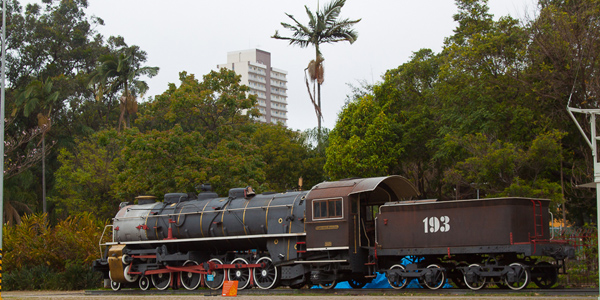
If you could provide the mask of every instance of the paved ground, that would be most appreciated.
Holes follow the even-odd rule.
[[[304,295],[239,295],[235,298],[242,300],[303,300],[307,299],[312,300],[396,300],[400,299],[425,300],[485,299],[500,300],[532,299],[536,300],[541,299],[574,300],[583,300],[598,299],[597,295],[592,296],[564,295],[555,296],[545,295],[537,295],[534,293],[528,293],[498,296],[477,294],[469,295],[424,295],[421,293],[412,294],[409,292],[402,295],[387,296],[367,295],[338,295],[334,294],[320,295],[302,294]],[[95,295],[81,291],[66,292],[62,291],[32,291],[6,292],[1,293],[2,299],[9,299],[16,300],[21,299],[34,300],[81,299],[103,299],[126,300],[149,299],[157,299],[184,300],[208,297],[208,295],[200,294],[178,295],[161,293],[157,294],[139,295],[131,295],[110,293]],[[215,293],[218,298],[222,297]]]

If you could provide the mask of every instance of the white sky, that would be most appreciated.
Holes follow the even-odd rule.
[[[271,39],[277,28],[281,35],[288,36],[289,32],[281,27],[280,22],[291,22],[284,12],[292,14],[302,23],[308,23],[304,5],[315,11],[318,0],[305,1],[291,0],[221,0],[217,1],[199,0],[88,0],[87,14],[101,17],[106,24],[96,29],[107,38],[111,35],[121,35],[129,45],[137,45],[148,54],[147,66],[159,66],[159,75],[146,80],[150,87],[147,97],[163,93],[169,83],[179,84],[178,75],[182,70],[194,74],[198,78],[216,68],[217,64],[226,62],[227,52],[256,48],[270,52],[273,67],[288,71],[288,128],[303,130],[317,126],[317,120],[304,83],[304,69],[310,60],[314,58],[315,49],[288,45],[286,41]],[[324,45],[321,50],[324,56],[325,80],[322,89],[324,127],[333,128],[350,89],[347,84],[359,85],[359,81],[365,81],[370,84],[379,82],[386,70],[395,68],[408,61],[412,53],[422,48],[429,48],[436,52],[440,52],[445,37],[451,36],[456,24],[451,17],[458,11],[453,0],[348,0],[342,10],[341,18],[362,19],[355,27],[359,35],[357,40],[352,46],[346,42]],[[507,15],[522,19],[536,9],[536,0],[489,0],[490,12],[497,18]],[[38,0],[21,1],[23,5]],[[321,5],[328,0],[321,0]]]

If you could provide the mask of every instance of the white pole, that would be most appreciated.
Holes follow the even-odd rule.
[[[596,198],[597,206],[597,225],[598,235],[600,238],[600,164],[598,161],[598,147],[597,149],[598,141],[596,129],[596,113],[591,113],[590,119],[592,151],[593,164],[594,168],[594,181],[596,185],[597,199]],[[598,239],[598,272],[600,272],[600,239]],[[600,276],[599,278],[599,289],[600,287]],[[598,298],[600,300],[600,292]]]
[[[3,204],[4,204],[3,197],[4,171],[4,144],[5,124],[4,120],[5,116],[5,65],[6,39],[6,0],[3,0],[2,7],[2,32],[1,67],[1,80],[0,119],[1,123],[0,130],[0,268],[1,266],[1,254],[2,248]]]
[[[2,260],[3,256],[2,251],[2,242],[3,238],[2,234],[3,226],[3,203],[4,205],[3,196],[4,172],[4,142],[5,124],[4,120],[5,114],[5,63],[6,41],[6,0],[2,0],[2,29],[1,63],[1,72],[0,112],[0,188],[0,292],[1,290],[2,268]],[[1,293],[0,298],[1,300]]]
[[[598,160],[598,152],[597,145],[598,139],[596,127],[596,115],[600,113],[600,109],[584,109],[572,108],[567,106],[567,111],[583,136],[589,146],[591,147],[592,153],[594,172],[594,183],[582,185],[585,187],[590,188],[596,188],[597,194],[596,204],[597,206],[597,230],[599,238],[600,236],[600,163]],[[588,115],[590,115],[590,137],[589,139],[572,112],[576,112]],[[598,239],[598,270],[600,273],[600,239]],[[600,276],[599,278],[599,290],[600,288]],[[600,300],[600,292],[597,298]]]

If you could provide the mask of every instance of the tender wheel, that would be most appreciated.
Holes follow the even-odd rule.
[[[246,267],[240,268],[227,269],[229,281],[230,280],[238,281],[238,289],[243,289],[247,287],[250,282],[250,269]],[[235,258],[230,264],[238,264],[249,265],[248,261],[242,258]]]
[[[225,273],[223,269],[214,269],[210,274],[206,274],[205,276],[205,280],[206,286],[213,290],[216,290],[222,287],[225,277]],[[212,262],[218,265],[222,265],[223,263],[218,259],[214,258],[209,260],[209,262]]]
[[[537,286],[543,289],[548,289],[555,285],[557,281],[558,277],[558,273],[556,268],[551,263],[547,262],[539,262],[530,270],[531,279]]]
[[[401,276],[392,276],[388,274],[386,274],[387,279],[391,287],[395,289],[401,289],[405,287],[407,285],[408,281],[407,279]],[[405,270],[405,266],[398,264],[397,265],[393,265],[389,270]]]
[[[124,277],[126,281],[130,282],[134,282],[138,279],[139,275],[137,274],[129,274],[129,273],[131,266],[129,265],[125,267],[124,272]]]
[[[334,280],[333,281],[326,283],[319,284],[319,286],[323,289],[331,289],[335,288],[336,284],[337,286],[337,282],[338,281]]]
[[[151,285],[150,280],[147,276],[142,276],[139,281],[139,285],[140,289],[145,291],[149,289]]]
[[[111,288],[113,291],[117,291],[121,289],[121,283],[117,282],[111,280],[110,283]]]
[[[352,279],[348,280],[349,285],[354,289],[360,289],[364,287],[364,286],[368,283],[363,280],[359,280]]]
[[[254,278],[254,282],[259,288],[264,289],[270,289],[275,287],[279,280],[279,272],[277,267],[275,266],[270,258],[265,256],[257,260],[256,264],[260,264],[264,263],[264,267],[259,267],[254,269],[253,278]]]
[[[425,280],[425,284],[428,288],[433,290],[438,289],[443,286],[446,280],[445,272],[443,271],[439,265],[434,264],[427,266],[427,269],[432,269],[427,271],[433,274],[431,280]]]
[[[480,265],[478,264],[471,264],[470,266],[469,264],[469,268],[467,271],[464,275],[464,281],[467,286],[468,287],[473,290],[478,290],[484,287],[486,283],[486,278],[475,273],[476,270],[481,271],[482,269]]]
[[[171,273],[160,273],[156,274],[152,274],[151,277],[152,282],[155,288],[159,290],[164,290],[168,288],[171,282]]]
[[[181,283],[184,287],[185,289],[190,290],[195,290],[200,285],[201,281],[201,274],[192,272],[180,272],[180,277]],[[188,260],[182,265],[185,266],[198,265],[198,263],[194,261]]]
[[[529,281],[529,271],[523,264],[519,263],[513,263],[509,265],[513,271],[505,276],[505,281],[509,288],[513,290],[518,290],[522,289],[528,285]]]

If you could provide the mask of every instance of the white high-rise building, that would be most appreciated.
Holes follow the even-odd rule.
[[[239,75],[241,75],[241,83],[248,86],[251,93],[256,95],[258,100],[258,105],[261,115],[258,121],[269,123],[281,123],[286,126],[287,120],[287,71],[274,68],[271,65],[271,53],[257,49],[251,49],[249,50],[235,51],[227,53],[227,63],[217,65],[218,68],[227,68],[233,70]]]

